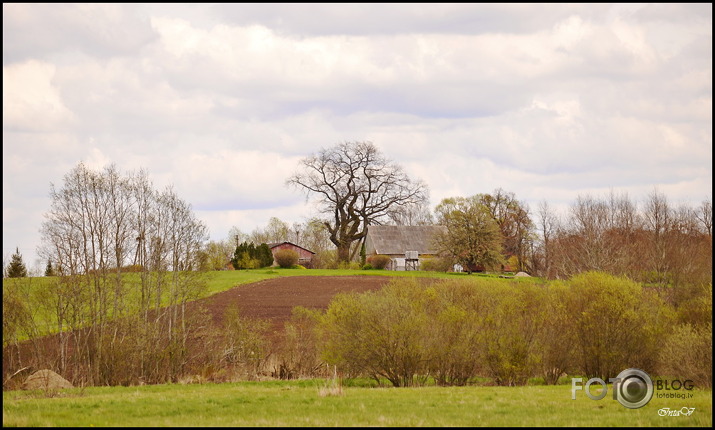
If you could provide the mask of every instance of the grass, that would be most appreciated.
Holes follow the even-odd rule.
[[[625,408],[609,396],[602,400],[594,401],[583,395],[571,400],[570,385],[510,387],[432,387],[410,388],[369,388],[343,386],[341,395],[320,395],[326,380],[302,380],[298,381],[273,381],[194,385],[163,385],[132,387],[93,387],[64,390],[50,398],[40,391],[25,392],[17,391],[3,393],[3,426],[16,426],[253,426],[520,426],[695,426],[712,427],[712,391],[696,390],[691,400],[653,398],[645,407],[638,409]],[[672,409],[695,408],[691,416],[659,416],[658,410],[665,407]]]

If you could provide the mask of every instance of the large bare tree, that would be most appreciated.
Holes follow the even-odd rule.
[[[428,187],[420,180],[412,181],[400,166],[383,156],[372,142],[345,142],[318,152],[300,161],[301,168],[287,180],[287,184],[304,189],[308,196],[317,195],[321,211],[330,216],[323,222],[329,232],[331,242],[337,247],[338,261],[345,262],[350,261],[357,247],[351,252],[351,244],[366,237],[368,225],[379,224],[388,219],[391,212],[396,211],[405,206],[425,202],[428,198]]]

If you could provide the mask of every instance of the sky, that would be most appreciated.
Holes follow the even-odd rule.
[[[557,208],[567,208],[580,196],[604,197],[613,192],[640,203],[656,190],[672,204],[696,207],[712,196],[712,4],[695,4],[27,4],[3,4],[3,262],[18,248],[28,268],[45,268],[37,256],[41,225],[50,207],[50,184],[61,188],[64,176],[80,162],[97,171],[112,163],[123,173],[146,169],[157,191],[170,185],[208,227],[212,240],[225,240],[232,226],[246,233],[265,227],[271,217],[299,223],[318,215],[315,204],[285,182],[305,157],[344,142],[370,141],[414,179],[422,179],[429,187],[431,209],[444,198],[489,193],[501,187],[534,210],[544,201]]]

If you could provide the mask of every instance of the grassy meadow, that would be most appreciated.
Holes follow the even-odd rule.
[[[596,402],[579,392],[575,400],[571,400],[571,385],[506,387],[486,386],[398,388],[370,388],[345,385],[338,395],[325,394],[324,390],[330,384],[324,380],[299,380],[190,385],[163,385],[123,387],[96,387],[78,388],[49,393],[38,391],[15,391],[3,393],[3,426],[159,426],[163,427],[200,426],[434,426],[605,426],[693,426],[712,427],[712,391],[694,390],[692,400],[654,398],[641,409],[627,409],[609,396]],[[684,407],[696,408],[690,416],[659,416],[660,408],[679,410]]]

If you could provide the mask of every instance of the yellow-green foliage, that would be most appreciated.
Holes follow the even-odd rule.
[[[692,380],[698,387],[707,388],[712,388],[712,323],[706,323],[699,326],[694,326],[690,324],[679,324],[661,345],[660,354],[660,365],[659,370],[661,375],[684,380]]]
[[[382,290],[360,294],[343,294],[330,304],[323,322],[326,338],[324,359],[350,373],[388,379],[395,386],[420,385],[429,374],[440,385],[464,385],[478,376],[490,378],[499,385],[524,385],[530,377],[539,376],[552,385],[566,371],[607,380],[627,368],[636,367],[651,373],[656,372],[661,342],[672,328],[674,310],[655,294],[626,279],[590,271],[567,282],[546,285],[534,280],[505,281],[491,278],[478,278],[438,282],[427,285],[414,279],[395,279]]]
[[[539,286],[523,283],[506,284],[502,281],[476,278],[465,282],[444,282],[426,286],[413,279],[395,280],[380,291],[361,294],[347,294],[339,296],[330,304],[324,323],[327,337],[325,359],[354,372],[368,375],[376,379],[385,378],[396,386],[408,386],[422,383],[428,375],[433,375],[439,385],[464,385],[481,371],[494,378],[499,385],[523,384],[534,371],[537,361],[537,333],[544,318],[539,311]]]
[[[391,283],[380,291],[361,294],[342,294],[335,297],[327,312],[325,326],[328,344],[325,351],[325,357],[330,363],[343,365],[347,371],[357,374],[366,374],[376,379],[387,378],[394,386],[408,386],[414,384],[413,377],[419,372],[424,361],[425,345],[420,340],[427,327],[420,301],[416,300],[415,280],[411,280],[400,283]]]
[[[429,271],[446,272],[448,271],[453,267],[449,259],[440,257],[433,257],[421,260],[420,269],[424,271]]]
[[[636,367],[649,372],[654,372],[659,344],[670,327],[674,317],[672,310],[654,293],[644,290],[640,285],[625,278],[621,278],[598,272],[586,272],[572,278],[569,282],[567,309],[572,318],[575,331],[576,360],[579,368],[588,377],[608,378],[629,367]]]

